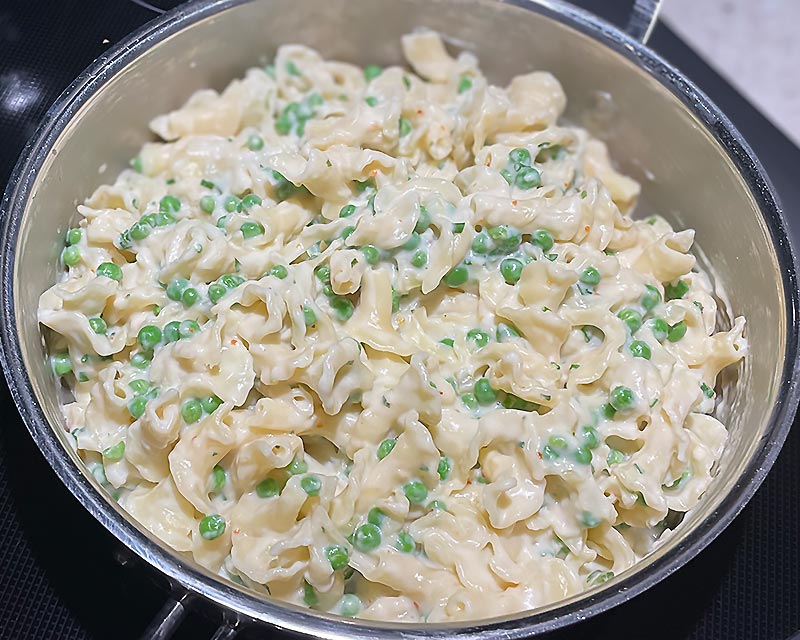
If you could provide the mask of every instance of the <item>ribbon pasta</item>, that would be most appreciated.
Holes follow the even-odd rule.
[[[686,512],[699,502],[725,445],[726,429],[713,415],[716,376],[746,353],[743,317],[727,331],[716,331],[714,290],[690,252],[693,230],[673,231],[663,218],[630,219],[640,186],[613,168],[604,145],[582,130],[557,123],[567,100],[556,78],[542,71],[518,76],[505,88],[490,85],[469,53],[452,58],[434,33],[417,33],[402,39],[410,70],[328,62],[306,46],[283,46],[271,67],[252,69],[222,92],[198,91],[183,107],[151,122],[162,141],[145,145],[132,167],[78,206],[82,222],[68,231],[63,278],[40,297],[39,321],[50,329],[54,368],[69,390],[64,419],[87,466],[133,518],[177,552],[259,593],[325,611],[377,620],[434,621],[476,619],[534,609],[602,583],[630,568],[654,546],[671,512]]]

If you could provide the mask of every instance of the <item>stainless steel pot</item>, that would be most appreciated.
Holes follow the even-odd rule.
[[[73,83],[56,102],[23,153],[4,196],[0,276],[2,280],[2,360],[9,386],[31,436],[70,491],[109,531],[181,589],[222,607],[234,621],[218,637],[230,637],[239,623],[264,623],[308,637],[369,638],[401,634],[405,637],[517,638],[557,628],[599,613],[645,590],[690,560],[731,522],[760,485],[785,439],[798,403],[797,266],[778,204],[761,166],[730,122],[696,86],[637,40],[646,36],[655,2],[638,0],[628,35],[580,10],[549,0],[203,0],[181,7],[157,19],[109,51]],[[583,124],[606,141],[622,169],[643,183],[641,210],[660,212],[680,227],[695,227],[700,247],[736,313],[747,316],[750,353],[736,373],[728,378],[719,412],[731,434],[715,480],[702,501],[662,545],[637,566],[600,588],[530,613],[460,625],[406,625],[354,622],[259,598],[174,554],[124,513],[95,482],[65,440],[55,381],[49,368],[36,314],[38,295],[55,280],[58,253],[76,203],[120,170],[147,138],[147,120],[180,104],[197,88],[221,86],[285,42],[301,42],[319,49],[325,56],[363,63],[387,64],[400,61],[399,36],[421,25],[449,35],[452,44],[476,52],[490,80],[501,84],[517,73],[535,69],[551,70],[563,84],[569,99],[568,119]],[[164,638],[181,615],[183,604],[174,601],[165,620],[153,633]]]

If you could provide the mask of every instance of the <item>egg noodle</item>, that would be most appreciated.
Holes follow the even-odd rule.
[[[543,71],[516,76],[505,89],[488,84],[472,55],[449,56],[437,34],[422,32],[402,38],[410,70],[329,62],[305,46],[281,46],[272,66],[251,69],[222,92],[199,90],[183,107],[151,122],[163,142],[146,144],[130,168],[78,206],[81,223],[67,232],[63,278],[40,297],[39,320],[48,328],[54,368],[65,384],[65,422],[87,467],[130,515],[166,544],[210,570],[262,594],[319,610],[368,619],[430,622],[484,618],[532,609],[599,585],[630,568],[651,549],[674,515],[692,509],[707,488],[726,441],[726,429],[714,416],[716,375],[746,352],[742,317],[727,331],[714,332],[717,307],[709,279],[695,265],[692,230],[673,231],[663,218],[630,219],[640,186],[611,167],[605,146],[579,128],[558,125],[566,98],[556,78]]]

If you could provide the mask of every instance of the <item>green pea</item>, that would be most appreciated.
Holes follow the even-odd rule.
[[[377,248],[371,245],[364,245],[360,250],[369,264],[374,265],[378,263],[380,259],[380,253]]]
[[[509,185],[513,184],[514,178],[514,174],[509,170],[505,168],[500,170],[500,174]]]
[[[365,80],[368,82],[381,75],[383,71],[381,67],[377,65],[372,64],[366,66],[363,71]]]
[[[212,394],[212,395],[204,397],[200,399],[201,406],[204,411],[209,414],[213,413],[222,404],[222,400],[217,396]]]
[[[235,196],[231,195],[231,196],[226,197],[223,203],[223,207],[227,212],[231,213],[241,209],[241,200]]]
[[[167,226],[176,222],[176,218],[167,212],[159,211],[154,217],[154,226],[158,227],[162,227]]]
[[[129,386],[137,396],[145,394],[149,388],[149,384],[146,380],[138,379],[130,381]]]
[[[382,441],[378,447],[376,454],[377,458],[381,460],[390,454],[396,444],[397,438],[389,438]]]
[[[530,167],[522,170],[518,173],[515,179],[515,185],[519,188],[525,190],[538,187],[541,185],[541,174],[537,169]]]
[[[474,237],[471,247],[473,252],[477,254],[484,254],[488,252],[490,243],[490,240],[487,234],[482,231]]]
[[[384,512],[378,507],[374,507],[368,512],[367,521],[371,524],[380,527],[382,523],[386,516]]]
[[[599,272],[596,268],[592,267],[587,267],[581,274],[579,280],[584,284],[591,285],[593,286],[599,284],[601,277]]]
[[[354,594],[344,594],[339,602],[339,611],[342,616],[349,617],[355,617],[360,612],[362,604],[360,598]]]
[[[467,91],[472,88],[473,84],[472,80],[467,76],[462,76],[459,82],[457,89],[457,93],[461,94]]]
[[[338,316],[339,320],[344,321],[348,320],[353,315],[354,309],[353,303],[347,298],[337,296],[332,298],[330,302],[331,306]]]
[[[521,274],[524,267],[522,262],[513,258],[505,258],[500,265],[500,270],[505,282],[512,285],[517,283],[521,277]]]
[[[715,396],[715,392],[714,392],[713,388],[712,388],[704,382],[701,385],[701,390],[703,394],[706,398],[711,398]]]
[[[217,514],[213,514],[204,517],[199,524],[199,532],[202,538],[209,540],[214,540],[224,533],[226,526],[226,522],[223,516]]]
[[[511,339],[520,337],[519,332],[512,325],[505,323],[499,323],[496,330],[496,340],[501,343],[505,342]]]
[[[420,234],[427,230],[430,226],[431,222],[430,214],[425,206],[420,206],[420,211],[417,222],[414,231]]]
[[[314,271],[315,275],[320,281],[325,282],[330,282],[330,266],[323,264],[316,267]]]
[[[348,204],[343,207],[340,211],[339,218],[346,218],[352,216],[356,211],[356,206],[352,204]]]
[[[601,523],[601,519],[596,516],[590,512],[584,510],[580,517],[580,521],[585,527],[590,529],[597,527]]]
[[[652,311],[659,303],[660,305],[662,299],[659,290],[655,287],[651,285],[645,285],[645,293],[641,300],[642,307],[647,311]]]
[[[627,308],[620,311],[617,317],[626,324],[631,334],[635,333],[642,325],[642,315],[637,311],[631,308]]]
[[[580,434],[585,447],[593,449],[599,446],[600,442],[599,435],[596,429],[590,425],[585,425],[580,428]]]
[[[512,409],[530,412],[536,411],[539,408],[537,404],[523,399],[511,393],[505,393],[502,398],[501,402],[502,406],[508,409]]]
[[[663,341],[667,337],[670,330],[670,326],[661,318],[654,318],[651,323],[651,329],[653,333],[655,338],[659,341]]]
[[[145,369],[150,365],[150,360],[146,354],[142,353],[136,353],[131,356],[130,365],[138,369]]]
[[[611,449],[607,457],[607,462],[609,465],[616,464],[623,462],[625,458],[624,454],[620,451],[613,449]]]
[[[479,404],[476,397],[473,393],[466,393],[461,398],[462,402],[469,410],[475,411],[479,408]]]
[[[227,475],[224,468],[217,464],[213,467],[211,476],[212,484],[212,490],[218,494],[224,486],[227,479]]]
[[[401,117],[399,121],[399,134],[401,138],[405,137],[411,133],[412,127],[410,122],[406,119]]]
[[[552,447],[558,449],[566,449],[568,445],[567,440],[563,436],[553,435],[548,438],[548,444]]]
[[[425,484],[418,480],[414,480],[405,484],[403,487],[404,494],[411,504],[422,504],[428,497],[428,490]]]
[[[102,454],[105,459],[111,461],[115,461],[120,460],[124,457],[125,449],[125,442],[123,441],[118,442],[118,443],[103,450]]]
[[[689,290],[689,285],[683,280],[679,280],[674,285],[670,284],[665,286],[665,298],[667,301],[682,298]]]
[[[345,242],[349,236],[355,231],[355,227],[353,226],[348,226],[343,229],[343,230],[341,234],[341,237]]]
[[[119,236],[117,241],[117,245],[120,249],[125,250],[132,248],[132,242],[129,230],[124,230]]]
[[[264,235],[265,230],[262,224],[258,222],[248,221],[243,223],[240,227],[240,229],[245,239],[249,239],[259,235]]]
[[[226,274],[219,278],[220,282],[229,289],[235,288],[244,283],[246,279],[236,274]]]
[[[362,552],[368,552],[377,548],[381,543],[381,533],[380,528],[376,525],[368,522],[360,526],[355,530],[354,541],[354,546]]]
[[[134,240],[139,241],[143,240],[148,237],[151,231],[151,227],[150,225],[140,221],[131,226],[130,231],[129,229],[130,237]]]
[[[220,229],[225,230],[228,218],[228,216],[221,216],[221,217],[217,219],[216,226]]]
[[[166,195],[160,200],[159,205],[159,212],[164,214],[168,214],[175,213],[179,211],[181,207],[181,202],[177,197],[170,195]]]
[[[393,290],[392,293],[392,313],[399,311],[400,305],[400,300],[402,296],[397,292]]]
[[[409,533],[402,531],[398,534],[397,539],[396,548],[400,551],[404,553],[412,553],[416,547],[416,543],[413,537]]]
[[[306,473],[308,470],[308,465],[306,461],[302,459],[295,458],[292,462],[288,465],[287,470],[290,475],[300,475]]]
[[[88,321],[90,327],[95,334],[103,335],[107,333],[107,324],[102,317],[91,317]]]
[[[418,250],[414,252],[411,258],[411,264],[415,267],[420,268],[424,267],[427,263],[428,259],[428,253],[424,250]]]
[[[199,200],[200,209],[206,213],[211,213],[214,211],[216,204],[216,199],[212,196],[206,195],[201,197],[200,202]]]
[[[313,497],[319,495],[322,484],[320,478],[316,475],[310,474],[303,477],[301,481],[301,487],[306,494]]]
[[[427,504],[426,511],[446,511],[446,505],[444,501],[436,499]]]
[[[605,403],[605,404],[601,406],[600,411],[604,418],[609,419],[613,419],[616,414],[617,410],[613,405],[609,403]]]
[[[687,326],[683,320],[679,322],[670,326],[667,337],[670,342],[676,342],[682,339],[685,335],[687,330]]]
[[[62,262],[66,265],[71,267],[76,265],[80,262],[81,256],[80,248],[74,245],[66,247],[62,250],[61,256]]]
[[[540,247],[543,252],[546,253],[554,246],[554,239],[552,234],[548,231],[543,229],[539,229],[532,234],[531,241],[534,244]]]
[[[442,344],[451,348],[453,348],[454,344],[454,340],[451,338],[445,338],[439,341]]]
[[[479,403],[483,405],[489,405],[495,403],[497,399],[497,393],[492,387],[488,378],[481,378],[475,383],[474,390],[474,394]]]
[[[248,137],[247,142],[247,146],[249,150],[254,151],[260,151],[264,146],[264,140],[259,135],[253,134]]]
[[[303,600],[306,605],[310,607],[317,605],[319,600],[316,591],[313,586],[305,580],[303,582]]]
[[[466,223],[462,222],[457,222],[452,224],[453,233],[458,234],[462,233],[465,229]]]
[[[447,286],[454,288],[459,287],[466,283],[469,277],[469,273],[467,267],[464,265],[459,265],[451,270],[444,276],[443,281]]]
[[[280,486],[277,480],[273,478],[267,477],[259,482],[256,486],[256,493],[259,497],[264,499],[274,497],[280,495]]]
[[[615,410],[620,411],[626,410],[632,407],[634,403],[634,396],[633,392],[630,388],[623,386],[618,386],[613,389],[609,395],[609,403]]]
[[[96,272],[97,276],[103,276],[118,282],[122,280],[122,271],[119,266],[111,262],[105,262],[99,265]]]
[[[185,320],[180,323],[179,328],[179,332],[180,338],[189,338],[196,334],[200,329],[199,324],[194,320]]]
[[[470,329],[466,335],[467,339],[473,341],[479,349],[487,345],[490,339],[489,334],[484,331],[480,329]]]
[[[326,557],[329,561],[333,570],[336,571],[346,566],[349,562],[349,554],[347,548],[340,545],[331,545],[324,548],[324,552]]]
[[[162,331],[157,326],[151,325],[146,325],[139,330],[137,337],[137,339],[142,349],[146,351],[150,351],[162,341]]]
[[[281,265],[275,265],[268,271],[269,275],[273,275],[279,279],[285,279],[288,275],[288,270],[285,266]]]
[[[248,210],[254,206],[258,206],[262,204],[262,199],[256,194],[252,193],[243,197],[241,201],[242,205],[244,209]]]
[[[164,326],[163,336],[166,343],[177,342],[180,338],[180,321],[171,321]]]
[[[189,281],[185,278],[176,278],[169,283],[166,289],[167,296],[170,300],[177,301],[181,300],[183,292],[189,285]]]
[[[202,416],[202,406],[199,400],[193,398],[184,402],[181,409],[181,414],[184,421],[188,424],[192,424],[198,421]]]
[[[530,152],[525,148],[515,148],[510,152],[508,157],[510,162],[514,164],[526,166],[530,166],[532,161]]]
[[[367,96],[369,97],[365,98],[365,102],[368,106],[373,107],[377,106],[378,102],[377,98],[373,96]]]
[[[354,181],[354,186],[357,192],[361,193],[365,192],[369,188],[375,188],[375,185],[372,179],[366,179],[362,181],[358,180]]]
[[[591,463],[592,459],[592,454],[590,448],[586,446],[581,446],[576,449],[575,454],[575,460],[580,464],[587,465]]]
[[[312,308],[307,305],[303,305],[302,309],[304,318],[304,322],[306,326],[310,327],[316,324],[317,320],[316,314]]]
[[[66,245],[75,245],[79,243],[82,236],[82,232],[80,228],[72,228],[67,230],[66,237]]]
[[[488,234],[495,244],[500,252],[511,253],[517,250],[521,243],[521,235],[517,232],[512,230],[506,225],[502,225],[495,227],[489,227]]]
[[[561,454],[557,449],[548,444],[543,447],[541,452],[542,454],[542,459],[550,461],[559,458]]]
[[[215,283],[208,286],[208,296],[212,303],[217,303],[227,292],[227,288],[220,284]]]
[[[642,358],[648,360],[651,358],[651,350],[649,346],[646,342],[637,340],[632,342],[629,347],[630,351],[634,357]]]
[[[199,298],[199,294],[195,288],[189,287],[183,291],[181,298],[183,303],[187,307],[191,307],[197,302]]]
[[[400,247],[404,250],[412,251],[416,249],[420,245],[421,239],[420,235],[416,232],[412,232],[405,243]]]
[[[437,472],[439,476],[441,481],[445,481],[450,473],[451,467],[451,463],[450,459],[446,456],[441,456],[437,468]]]

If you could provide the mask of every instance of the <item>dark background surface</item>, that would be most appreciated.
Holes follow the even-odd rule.
[[[120,545],[70,495],[41,456],[21,422],[4,384],[0,384],[0,595],[0,639],[136,639],[165,600],[164,586],[136,560],[123,567],[116,559]],[[800,429],[794,428],[772,472],[747,508],[720,537],[694,561],[641,596],[605,614],[550,637],[556,640],[585,638],[783,640],[800,628]],[[48,3],[31,0],[0,0],[0,185],[4,185],[25,142],[55,97],[95,58],[155,14],[129,0],[63,0]],[[800,150],[768,122],[663,25],[658,26],[649,44],[698,83],[734,122],[762,160],[783,201],[794,237],[800,240]],[[193,613],[175,637],[181,640],[209,638],[217,625],[212,621]],[[588,0],[578,3],[620,23],[631,0]],[[173,0],[150,0],[159,7],[170,8],[178,4]]]

